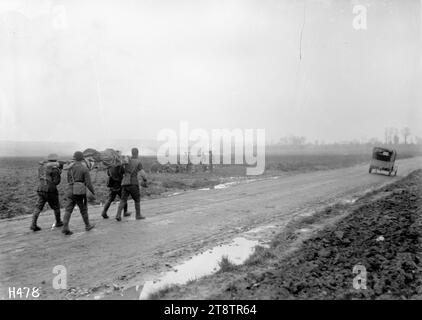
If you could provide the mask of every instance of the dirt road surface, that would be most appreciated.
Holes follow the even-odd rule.
[[[100,207],[89,207],[90,218],[97,228],[85,233],[79,212],[75,209],[71,221],[71,228],[75,233],[70,237],[63,236],[59,229],[51,229],[54,219],[52,211],[43,212],[38,223],[44,230],[34,233],[29,230],[30,216],[0,221],[0,298],[7,299],[9,287],[41,287],[41,299],[61,299],[69,297],[69,290],[54,290],[52,283],[54,277],[53,268],[58,265],[66,266],[68,288],[76,287],[88,291],[99,291],[112,285],[129,286],[140,284],[173,265],[182,262],[201,251],[227,241],[247,230],[272,223],[287,224],[291,219],[307,210],[312,211],[339,200],[352,198],[374,188],[378,188],[399,179],[414,170],[422,168],[422,157],[398,160],[399,170],[397,178],[368,173],[368,165],[363,165],[342,169],[268,178],[256,181],[247,181],[222,189],[191,191],[171,197],[145,201],[141,205],[146,220],[135,221],[133,215],[119,223],[112,219],[102,220]],[[111,206],[109,213],[112,218],[117,206]]]

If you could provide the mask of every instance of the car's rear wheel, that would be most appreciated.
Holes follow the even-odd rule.
[[[371,165],[369,168],[369,173],[371,173],[372,169]]]

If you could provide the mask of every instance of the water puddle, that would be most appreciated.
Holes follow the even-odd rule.
[[[218,184],[208,188],[201,188],[197,190],[206,191],[217,189],[217,190],[221,189],[225,189],[229,187],[237,185],[242,183],[249,183],[262,180],[266,180],[264,179],[244,179],[238,180],[238,177],[236,181],[235,181],[223,183]],[[230,180],[234,180],[232,179],[236,177],[229,177]]]
[[[353,198],[351,199],[342,199],[340,202],[343,204],[352,204],[356,202],[357,198]]]
[[[195,280],[204,276],[211,275],[219,270],[219,263],[224,255],[234,264],[238,265],[244,263],[247,258],[253,253],[255,248],[260,242],[256,240],[251,240],[241,237],[237,237],[230,244],[217,246],[200,254],[194,256],[189,260],[175,267],[170,271],[165,273],[161,276],[154,280],[146,281],[143,285],[129,288],[121,292],[117,298],[124,299],[132,299],[134,298],[142,300],[148,299],[151,294],[172,285],[182,285],[192,280]],[[95,298],[100,300],[100,295]],[[116,299],[116,297],[107,297],[109,298]]]
[[[165,196],[167,197],[173,197],[181,194],[184,192],[172,192],[174,193],[170,193]]]
[[[235,238],[232,243],[226,245],[222,245],[195,256],[191,259],[180,265],[175,267],[172,271],[168,272],[163,276],[157,280],[153,281],[146,281],[140,294],[139,299],[148,299],[149,295],[169,285],[179,284],[180,285],[184,284],[191,280],[194,280],[218,271],[220,261],[223,256],[227,256],[230,261],[234,264],[242,264],[253,252],[255,247],[259,242],[255,240],[250,240],[243,238]]]
[[[241,183],[236,181],[235,182],[231,182],[220,184],[214,186],[214,189],[224,189],[229,187],[230,186],[235,185]]]
[[[309,211],[307,212],[305,212],[298,215],[301,217],[309,217],[315,214],[315,211]]]

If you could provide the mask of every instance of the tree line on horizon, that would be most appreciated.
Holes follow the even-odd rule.
[[[393,127],[386,127],[384,131],[384,139],[383,141],[378,138],[360,139],[356,139],[348,141],[342,141],[326,143],[325,141],[321,140],[307,141],[307,138],[305,136],[301,136],[291,135],[280,138],[278,142],[273,142],[269,145],[288,146],[294,146],[298,147],[307,145],[310,146],[338,145],[400,145],[398,144],[407,145],[422,145],[422,138],[411,134],[411,131],[409,127],[406,126],[400,129]]]

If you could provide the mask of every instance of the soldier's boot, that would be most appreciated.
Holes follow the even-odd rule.
[[[108,219],[110,217],[107,214],[107,212],[111,204],[111,203],[108,199],[105,204],[101,215],[104,219]]]
[[[60,216],[60,210],[58,210],[54,212],[56,221],[55,224],[55,226],[56,228],[64,226],[63,225],[63,223]]]
[[[136,218],[136,220],[146,219],[144,218],[146,217],[141,215],[140,202],[135,202]]]
[[[34,212],[32,218],[32,222],[30,228],[30,230],[35,231],[33,232],[39,231],[42,229],[38,226],[37,225],[37,221],[40,214],[40,211],[38,210]]]
[[[121,221],[122,204],[122,201],[120,201],[116,215],[115,219],[118,221]]]
[[[82,217],[85,224],[85,230],[88,231],[89,231],[95,227],[95,224],[90,224],[88,214],[87,212],[83,213],[82,212]]]
[[[129,217],[131,214],[131,212],[128,212],[128,207],[127,202],[124,206],[123,212],[123,216],[125,217]]]
[[[101,216],[105,219],[108,219],[110,217],[107,215],[107,211],[104,207],[104,211],[103,209]]]
[[[63,218],[63,226],[62,233],[66,235],[72,235],[73,233],[73,232],[69,230],[69,223],[71,215],[71,212],[68,212],[66,211]]]

